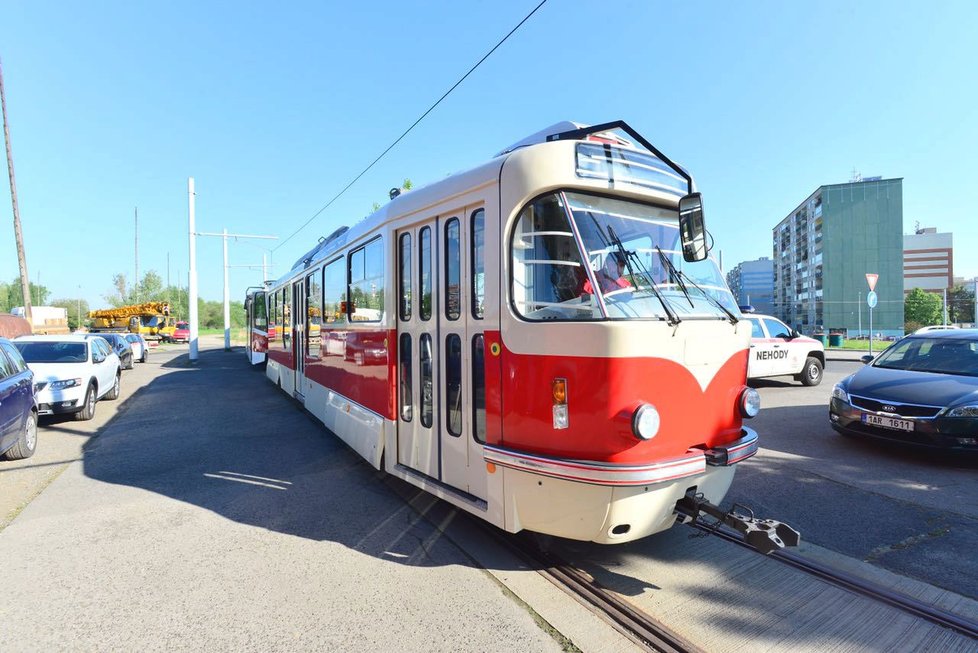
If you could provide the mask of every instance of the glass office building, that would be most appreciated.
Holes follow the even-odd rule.
[[[757,313],[766,314],[773,314],[774,308],[774,268],[773,261],[765,256],[757,260],[742,262],[727,273],[727,281],[734,296],[740,306],[752,306]]]
[[[873,331],[887,335],[903,335],[903,304],[904,296],[902,179],[875,178],[850,183],[821,186],[787,216],[773,229],[774,289],[774,314],[804,333],[835,330],[845,331],[851,336],[869,333],[869,315],[866,300],[869,289],[866,278],[867,272],[879,275],[875,290],[879,301],[873,312]]]

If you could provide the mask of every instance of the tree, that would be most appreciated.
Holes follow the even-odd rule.
[[[79,298],[72,299],[70,298],[59,299],[53,300],[50,305],[57,307],[66,308],[68,325],[73,330],[79,328],[79,316],[83,326],[86,322],[86,317],[90,309],[87,300]]]
[[[905,331],[909,333],[921,326],[938,324],[942,323],[942,301],[940,296],[925,291],[919,288],[914,288],[905,299]]]
[[[164,290],[162,277],[153,270],[150,270],[145,273],[143,278],[138,285],[138,296],[141,301],[163,301],[163,295]]]
[[[949,316],[949,322],[954,323],[973,323],[975,320],[975,298],[973,292],[973,286],[970,288],[962,285],[958,285],[947,291],[947,297]]]
[[[9,313],[13,307],[24,306],[20,276],[17,276],[10,284],[0,283],[0,312],[5,313]],[[29,285],[31,296],[32,305],[38,306],[45,305],[50,295],[50,290],[42,285],[31,283]]]
[[[118,307],[128,304],[127,281],[125,273],[117,273],[112,277],[113,292],[102,296],[112,307]]]

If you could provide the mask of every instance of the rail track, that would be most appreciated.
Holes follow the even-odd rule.
[[[768,556],[795,569],[802,571],[832,585],[890,606],[945,628],[978,640],[978,622],[925,603],[907,595],[887,589],[875,583],[804,557],[788,549],[781,549]],[[689,525],[702,532],[712,534],[724,540],[748,549],[754,550],[741,536],[725,526],[718,527],[695,520]]]

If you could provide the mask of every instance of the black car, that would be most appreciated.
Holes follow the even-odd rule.
[[[893,344],[876,358],[864,357],[868,365],[835,386],[830,403],[831,426],[839,433],[944,449],[978,451],[978,329],[959,330],[931,331],[907,336]]]
[[[91,333],[84,336],[90,338],[100,337],[106,340],[119,358],[123,370],[132,370],[134,366],[134,358],[133,351],[130,344],[123,335],[115,333]]]

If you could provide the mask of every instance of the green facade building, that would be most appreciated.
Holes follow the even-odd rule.
[[[877,179],[821,186],[773,229],[773,255],[775,263],[775,315],[804,333],[844,331],[851,337],[869,334],[869,309],[866,302],[868,290],[867,273],[879,274],[875,289],[879,301],[873,312],[872,331],[889,335],[903,335],[904,308],[902,179]]]

